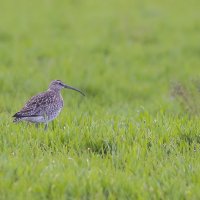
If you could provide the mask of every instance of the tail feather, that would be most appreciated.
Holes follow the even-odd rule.
[[[19,112],[15,113],[12,117],[22,118],[25,117],[36,117],[41,115],[31,114],[27,114]]]
[[[40,115],[23,115],[22,113],[18,112],[16,113],[11,117],[15,118],[13,120],[14,123],[16,123],[23,120],[23,118],[30,117],[36,117]]]
[[[12,117],[20,117],[19,113],[15,113]]]
[[[21,121],[21,117],[22,117],[18,111],[17,113],[16,113],[11,117],[14,117],[13,122],[16,123],[20,121]]]
[[[16,123],[22,120],[20,119],[22,118],[15,117],[13,120],[14,123]]]

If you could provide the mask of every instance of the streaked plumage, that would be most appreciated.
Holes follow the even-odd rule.
[[[61,90],[62,88],[66,88],[78,91],[79,92],[83,95],[84,95],[81,91],[65,84],[61,81],[60,80],[56,80],[51,82],[49,87],[47,91],[32,97],[25,105],[20,111],[13,115],[14,119],[14,122],[22,121],[26,121],[34,123],[45,123],[45,127],[47,127],[47,124],[58,116],[64,104],[63,99],[61,95]]]

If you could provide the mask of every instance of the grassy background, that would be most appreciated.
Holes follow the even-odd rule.
[[[198,0],[172,1],[111,0],[107,1],[79,0],[63,0],[7,1],[1,0],[0,15],[0,168],[0,199],[200,199],[200,173],[200,135],[199,116],[185,112],[185,108],[170,96],[170,84],[179,81],[186,85],[194,79],[198,81],[200,69],[200,48],[199,44],[200,36],[199,8],[200,4]],[[36,130],[34,126],[28,126],[24,123],[13,124],[11,116],[22,107],[25,101],[34,94],[45,90],[52,79],[60,79],[64,82],[80,89],[87,93],[85,98],[72,91],[63,91],[65,106],[61,114],[55,121],[55,131],[50,127],[48,131],[44,132],[42,127]]]

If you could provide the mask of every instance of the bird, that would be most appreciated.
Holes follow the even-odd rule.
[[[16,123],[21,121],[25,121],[33,123],[35,123],[37,127],[39,123],[44,123],[45,125],[45,130],[47,130],[48,124],[49,122],[53,120],[58,116],[62,109],[64,105],[64,102],[61,94],[61,90],[64,88],[74,90],[85,96],[85,94],[81,91],[80,90],[66,84],[65,84],[60,80],[53,80],[50,84],[47,91],[40,93],[39,94],[32,97],[19,112],[15,113],[12,117],[14,118],[13,122]]]

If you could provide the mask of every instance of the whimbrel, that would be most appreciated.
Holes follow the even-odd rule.
[[[74,90],[84,95],[84,93],[77,89],[68,85],[64,84],[61,80],[55,80],[50,83],[48,90],[44,92],[32,97],[25,105],[20,111],[13,115],[14,119],[13,122],[26,121],[34,123],[38,126],[38,123],[44,123],[45,125],[45,129],[47,129],[48,123],[49,122],[56,118],[59,114],[63,106],[63,99],[61,95],[61,90],[62,88],[66,88]]]

